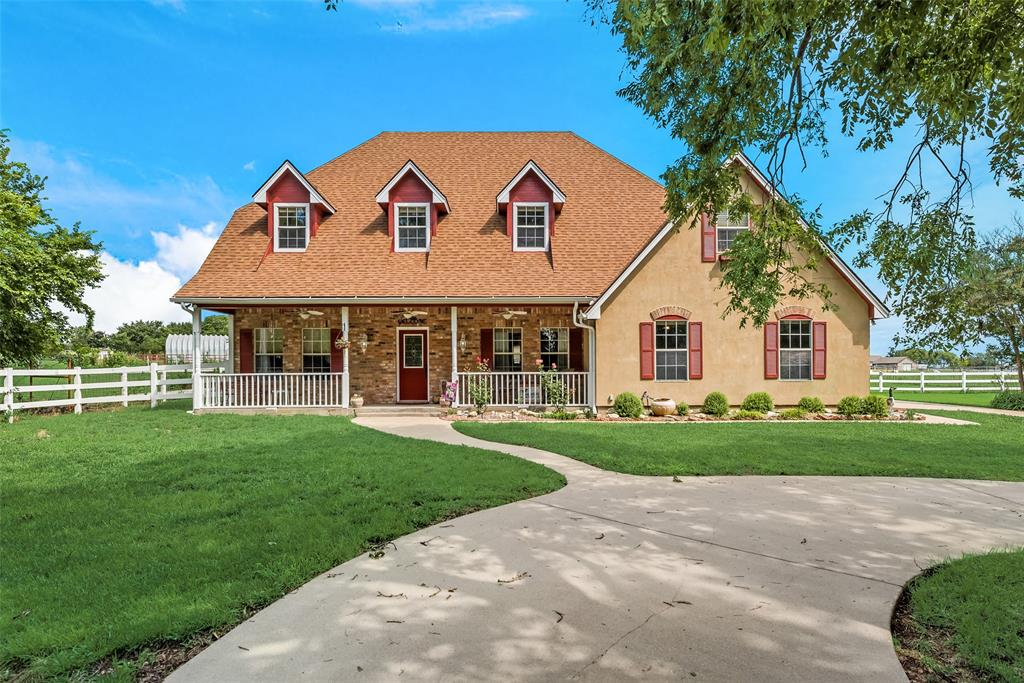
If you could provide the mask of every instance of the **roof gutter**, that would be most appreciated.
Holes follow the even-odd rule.
[[[594,296],[493,296],[489,297],[443,296],[438,297],[420,296],[378,297],[368,296],[330,297],[207,297],[175,296],[170,299],[173,303],[201,305],[235,305],[239,306],[254,305],[317,305],[332,304],[355,305],[420,304],[424,305],[495,304],[571,304],[588,303],[594,300]]]

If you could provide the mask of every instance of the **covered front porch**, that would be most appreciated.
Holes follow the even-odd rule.
[[[473,303],[456,305],[345,305],[210,307],[231,317],[229,372],[198,372],[193,406],[196,411],[279,409],[345,411],[365,405],[423,404],[470,405],[482,393],[491,407],[541,406],[554,404],[540,370],[557,370],[552,377],[563,386],[567,406],[594,406],[593,331],[578,324],[577,309],[571,304],[498,305]],[[200,307],[193,308],[194,343],[199,346]]]

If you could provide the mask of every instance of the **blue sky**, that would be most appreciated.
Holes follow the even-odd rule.
[[[92,297],[101,330],[137,317],[181,319],[181,313],[165,300],[194,270],[231,214],[286,157],[307,171],[382,130],[572,130],[656,178],[684,150],[614,92],[624,84],[624,60],[607,28],[592,25],[580,0],[468,2],[453,0],[347,0],[336,13],[326,13],[318,0],[283,2],[28,2],[5,0],[0,6],[0,126],[10,129],[15,156],[48,176],[50,204],[61,221],[81,221],[104,241],[109,279]],[[870,205],[894,178],[907,148],[898,144],[884,154],[860,154],[834,130],[828,159],[811,150],[807,171],[787,175],[787,190],[800,193],[811,207],[820,203],[827,224]],[[983,147],[972,150],[979,226],[1000,226],[1022,207],[988,179]],[[898,322],[889,320],[875,327],[872,349],[885,352]]]

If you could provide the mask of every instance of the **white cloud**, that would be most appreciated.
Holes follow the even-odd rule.
[[[138,234],[140,225],[167,224],[168,220],[193,222],[230,214],[234,204],[210,176],[188,177],[166,171],[154,179],[150,173],[138,172],[128,183],[97,169],[97,160],[86,154],[56,149],[43,142],[11,139],[12,159],[27,163],[34,173],[48,177],[45,194],[60,220],[81,220],[85,228],[103,228],[125,225]],[[133,168],[132,164],[123,160],[107,160],[106,165],[118,169]]]
[[[158,231],[150,232],[157,248],[156,261],[162,268],[184,279],[189,278],[196,273],[216,241],[219,234],[218,224],[211,222],[197,229],[178,224],[176,235]]]
[[[415,0],[353,0],[357,4],[374,11],[391,13],[395,18],[391,23],[378,25],[382,31],[401,33],[432,32],[485,30],[525,19],[530,16],[530,11],[525,5],[514,3],[441,3],[436,7],[431,3],[426,3]]]
[[[255,160],[250,160],[250,161],[244,164],[242,168],[246,171],[253,171],[255,167]]]
[[[186,9],[184,0],[149,0],[150,4],[157,7],[167,6],[179,12],[184,12]]]
[[[123,323],[142,319],[169,322],[187,321],[189,317],[178,305],[169,301],[169,297],[181,287],[182,280],[162,267],[155,261],[143,261],[136,263],[120,260],[105,251],[100,257],[106,277],[99,287],[86,293],[85,302],[95,310],[94,329],[112,333]],[[71,316],[74,324],[80,324],[84,321],[79,317]]]
[[[124,323],[136,320],[160,320],[166,322],[186,321],[190,319],[177,304],[170,302],[169,298],[194,274],[213,246],[219,233],[218,225],[211,222],[196,230],[180,224],[174,234],[157,231],[151,232],[157,251],[154,259],[135,262],[119,259],[108,252],[102,252],[101,260],[105,278],[98,287],[86,292],[85,301],[95,312],[94,328],[109,333]],[[84,317],[72,314],[70,318],[73,324],[84,324]]]

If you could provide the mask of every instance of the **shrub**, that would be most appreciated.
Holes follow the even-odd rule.
[[[704,400],[702,407],[702,413],[715,416],[725,416],[729,410],[729,404],[728,400],[724,394],[716,391],[708,394]]]
[[[886,398],[876,394],[871,394],[862,399],[861,413],[876,418],[883,418],[888,416],[889,410]]]
[[[1024,391],[1003,391],[996,395],[990,403],[990,407],[995,408],[1009,410],[1017,410],[1024,411]]]
[[[825,411],[825,406],[822,400],[817,397],[809,396],[801,398],[798,404],[799,408],[809,413],[821,413]]]
[[[766,417],[762,411],[743,409],[741,409],[731,416],[731,419],[738,420],[762,420]]]
[[[857,396],[847,396],[840,399],[837,405],[837,411],[842,415],[846,417],[853,417],[863,413],[863,400]]]
[[[558,412],[565,412],[565,408],[568,402],[568,387],[565,381],[558,376],[557,368],[553,366],[550,370],[540,370],[541,380],[545,398],[547,403],[555,407]]]
[[[596,414],[594,410],[589,406],[585,406],[583,409],[583,415],[584,419],[591,420],[595,418]]]
[[[786,420],[797,420],[805,418],[807,411],[801,407],[796,407],[783,410],[780,414],[781,419]]]
[[[614,403],[614,411],[621,417],[637,418],[643,413],[643,406],[639,397],[635,394],[631,392],[624,392],[616,396]]]
[[[766,392],[755,392],[746,396],[741,405],[742,410],[766,413],[774,409],[774,404],[770,395]]]
[[[689,413],[689,409],[688,405],[684,402],[678,402],[676,409],[676,414],[680,416],[684,416]]]
[[[578,413],[574,411],[568,411],[564,409],[559,409],[548,413],[544,416],[558,420],[574,420],[578,418]]]
[[[102,362],[103,366],[109,368],[131,366],[136,366],[141,364],[140,359],[126,352],[115,350],[111,350]]]

